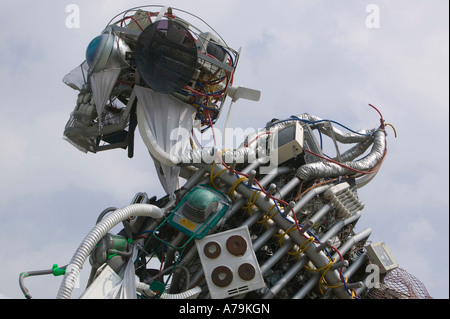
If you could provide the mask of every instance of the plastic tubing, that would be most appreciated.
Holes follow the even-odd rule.
[[[71,260],[69,264],[66,268],[66,273],[61,284],[57,295],[57,299],[69,299],[83,265],[95,246],[111,229],[124,220],[133,216],[142,216],[151,217],[157,219],[162,218],[164,214],[162,210],[157,206],[146,204],[133,204],[117,210],[104,217],[88,234],[81,243]]]
[[[201,292],[203,290],[199,287],[197,286],[193,288],[181,293],[171,294],[167,293],[163,293],[160,298],[161,299],[196,299]]]

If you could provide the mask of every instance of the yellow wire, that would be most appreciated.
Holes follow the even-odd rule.
[[[259,191],[255,190],[252,194],[248,202],[247,206],[243,207],[246,208],[250,217],[252,214],[252,213],[251,209],[253,205],[254,205],[256,201],[259,197],[261,193],[261,191]],[[257,194],[256,196],[254,195]]]
[[[215,179],[219,176],[226,171],[227,171],[226,167],[225,169],[221,171],[215,175],[211,175],[210,173],[210,182],[213,187],[217,189],[217,187],[214,182]]]
[[[314,238],[315,237],[311,236],[300,246],[296,252],[290,252],[287,254],[292,255],[296,255],[298,259],[299,257],[300,259],[300,254],[306,251],[310,245],[314,240]]]
[[[324,270],[328,267],[331,266],[330,263],[335,263],[331,261],[329,261],[331,262],[326,265],[320,268],[313,269],[307,266],[305,266],[306,269],[310,271],[316,271],[316,272]]]
[[[296,230],[296,227],[295,226],[291,228],[286,231],[285,231],[280,235],[275,235],[275,237],[280,237],[279,243],[281,247],[285,236],[286,235],[295,230]]]
[[[210,183],[214,188],[218,188],[217,187],[214,182],[215,179],[220,175],[227,170],[226,168],[215,175],[212,173],[214,173],[214,169],[217,163],[218,163],[217,160],[222,157],[222,156],[228,149],[224,149],[219,156],[214,162],[211,168],[210,177]]]
[[[389,126],[393,129],[395,138],[397,138],[397,133],[395,127],[390,123],[386,123],[385,126]]]
[[[277,211],[271,215],[270,216],[266,215],[272,211],[276,206],[275,204],[271,206],[268,210],[266,214],[263,218],[263,219],[257,222],[258,223],[264,223],[267,230],[269,227],[267,223],[269,219],[270,220],[277,212]]]
[[[337,260],[332,260],[334,261],[330,261],[323,272],[319,280],[319,292],[320,290],[321,294],[325,294],[324,293],[322,290],[322,283],[326,274],[331,267],[335,262]],[[343,286],[343,283],[342,284]]]
[[[246,180],[248,180],[248,178],[244,176],[243,176],[239,178],[231,188],[229,194],[229,195],[232,199],[234,203],[235,201],[234,193],[237,186],[241,183]]]

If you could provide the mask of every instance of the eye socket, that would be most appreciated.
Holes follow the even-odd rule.
[[[125,59],[126,52],[130,51],[129,46],[120,38],[111,33],[103,33],[92,40],[89,44],[86,50],[86,61],[89,67],[90,72],[97,72],[105,69],[118,68],[123,68],[129,66]]]

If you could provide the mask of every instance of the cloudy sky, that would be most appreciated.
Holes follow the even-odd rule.
[[[366,207],[356,229],[372,228],[371,241],[385,241],[400,266],[423,282],[433,298],[448,298],[449,270],[449,159],[449,73],[449,2],[444,0],[347,0],[343,1],[319,0],[223,0],[162,0],[158,3],[189,11],[203,18],[218,31],[232,48],[243,48],[234,83],[261,90],[263,94],[259,103],[241,100],[234,107],[230,126],[260,128],[273,117],[284,118],[304,112],[340,122],[354,129],[370,128],[378,126],[379,116],[368,104],[377,105],[386,120],[395,127],[398,136],[388,127],[388,155],[379,174],[359,194]],[[0,241],[4,250],[0,267],[0,297],[23,298],[18,283],[19,272],[51,268],[53,264],[66,265],[81,241],[93,226],[99,213],[106,207],[128,205],[135,194],[142,191],[160,197],[165,194],[157,179],[152,162],[138,135],[134,159],[128,159],[126,151],[117,150],[94,154],[84,154],[62,139],[62,132],[76,101],[77,92],[62,84],[63,76],[83,61],[87,45],[117,13],[132,7],[150,3],[144,1],[76,0],[20,0],[0,2],[0,160]],[[61,279],[52,277],[31,277],[25,282],[34,298],[55,298]],[[73,4],[79,8],[80,25],[69,29],[66,9]],[[372,4],[379,10],[379,23],[370,19]],[[217,126],[223,125],[223,117]]]

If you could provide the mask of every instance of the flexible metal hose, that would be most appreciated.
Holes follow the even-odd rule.
[[[66,269],[66,273],[61,284],[56,299],[66,299],[70,298],[73,289],[82,267],[85,261],[101,238],[102,238],[115,226],[127,218],[134,216],[146,216],[158,219],[163,217],[163,211],[157,206],[146,204],[133,204],[117,210],[111,213],[98,223],[88,234],[81,243]]]
[[[301,165],[297,172],[297,177],[304,181],[312,180],[316,178],[335,177],[355,174],[352,170],[367,171],[376,166],[384,156],[386,149],[385,130],[379,130],[374,133],[374,140],[372,150],[367,156],[360,160],[341,163],[343,165],[327,162],[317,162]]]

